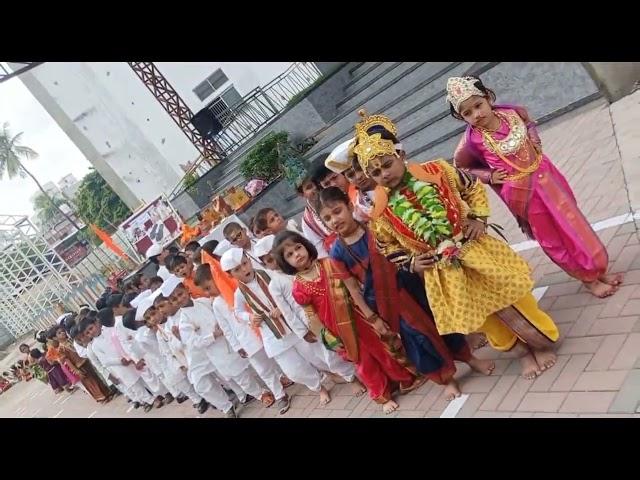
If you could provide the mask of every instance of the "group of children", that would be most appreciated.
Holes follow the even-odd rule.
[[[147,254],[163,273],[129,294],[111,294],[99,311],[80,311],[66,332],[73,340],[79,357],[89,358],[99,373],[132,401],[149,408],[189,398],[202,413],[211,405],[229,417],[237,417],[239,405],[257,399],[267,408],[276,403],[280,414],[289,410],[291,400],[285,388],[295,382],[318,394],[320,406],[332,401],[323,379],[351,383],[354,395],[368,394],[387,414],[398,408],[394,394],[410,392],[429,380],[445,386],[445,395],[450,401],[462,393],[454,377],[456,360],[483,374],[491,376],[496,364],[474,357],[473,350],[487,344],[500,351],[513,351],[520,354],[523,378],[533,379],[555,365],[559,332],[553,320],[539,308],[531,292],[533,285],[528,264],[504,241],[488,234],[489,202],[483,182],[491,185],[505,202],[526,234],[537,241],[548,256],[599,298],[616,293],[623,276],[607,273],[608,259],[606,250],[579,210],[569,184],[544,154],[534,125],[523,107],[494,105],[495,95],[476,77],[454,77],[447,84],[447,99],[453,116],[469,123],[454,157],[454,166],[441,159],[420,164],[408,162],[393,121],[383,115],[362,116],[353,137],[316,161],[313,170],[289,170],[287,178],[306,202],[300,229],[294,221],[287,222],[274,208],[263,209],[251,220],[249,230],[231,221],[223,228],[224,241],[189,242],[183,252],[155,247]],[[69,355],[64,334],[55,334],[58,344],[49,357],[65,366]]]

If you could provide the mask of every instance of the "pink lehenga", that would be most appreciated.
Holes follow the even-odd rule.
[[[491,185],[514,215],[525,234],[536,240],[547,255],[568,274],[584,282],[593,282],[605,274],[608,266],[608,255],[606,249],[578,207],[575,197],[566,179],[542,152],[541,143],[534,123],[530,121],[525,108],[509,105],[495,105],[494,110],[502,122],[498,130],[490,132],[468,126],[454,154],[454,162],[456,166],[477,176],[485,183],[490,184],[492,170],[503,169],[508,174],[504,184]]]

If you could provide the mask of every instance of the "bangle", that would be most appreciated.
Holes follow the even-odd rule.
[[[410,273],[414,273],[415,258],[416,257],[412,255],[409,264],[409,271]]]
[[[366,321],[369,323],[373,323],[379,318],[377,313],[373,312],[370,316],[366,318]]]

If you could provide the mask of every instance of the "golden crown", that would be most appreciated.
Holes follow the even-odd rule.
[[[361,109],[358,113],[363,119],[355,125],[357,145],[353,149],[354,152],[363,171],[366,174],[369,163],[374,157],[389,155],[398,155],[394,142],[392,140],[382,139],[381,133],[375,133],[370,135],[366,132],[373,126],[381,126],[391,133],[395,136],[397,133],[397,129],[393,122],[386,115],[374,115],[368,116],[365,110]]]

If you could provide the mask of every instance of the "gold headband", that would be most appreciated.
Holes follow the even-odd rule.
[[[485,94],[478,88],[474,85],[478,80],[472,77],[452,77],[448,79],[446,88],[447,92],[446,101],[452,105],[457,113],[459,113],[460,104],[473,96],[484,96]]]
[[[365,175],[370,161],[379,156],[393,155],[398,156],[395,144],[392,140],[382,139],[381,133],[368,134],[367,130],[374,126],[381,126],[391,133],[395,136],[397,132],[397,128],[387,116],[383,115],[377,115],[367,116],[366,111],[362,109],[357,113],[364,119],[355,124],[357,144],[353,150]]]

